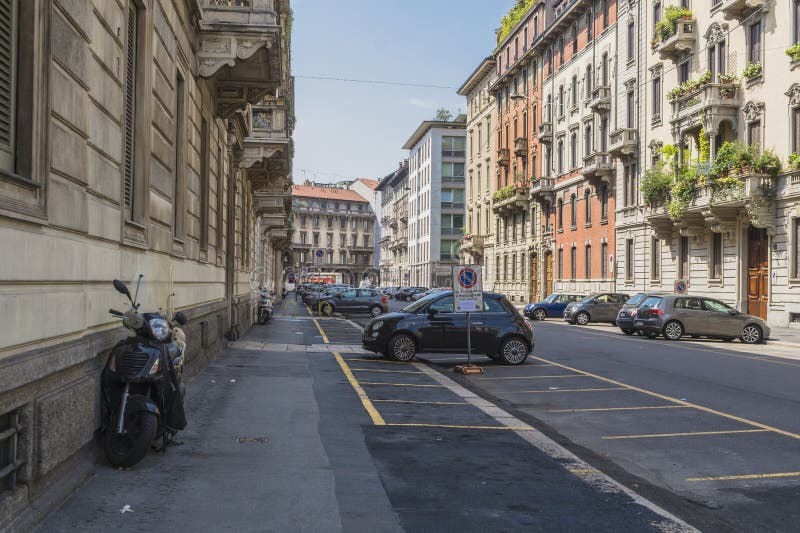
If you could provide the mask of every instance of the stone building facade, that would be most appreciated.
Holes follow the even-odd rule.
[[[375,215],[368,200],[352,190],[342,186],[308,183],[292,187],[292,211],[294,218],[292,241],[293,268],[302,274],[310,272],[338,272],[342,274],[342,282],[358,286],[365,277],[375,283],[379,276],[373,265]],[[321,253],[321,257],[315,259],[316,253]]]
[[[466,230],[461,247],[462,260],[464,264],[476,264],[483,267],[483,284],[488,289],[494,289],[494,233],[491,227],[492,214],[491,209],[492,196],[496,190],[494,139],[495,126],[493,122],[493,114],[495,110],[495,99],[489,89],[495,78],[495,60],[490,57],[481,62],[457,93],[467,98],[466,173]]]
[[[0,447],[7,452],[0,456],[0,529],[13,525],[22,529],[48,506],[31,503],[57,501],[83,480],[93,467],[93,443],[100,420],[100,373],[110,348],[127,333],[106,310],[125,305],[110,283],[115,277],[128,282],[144,274],[140,298],[146,309],[179,309],[187,315],[188,371],[195,374],[224,347],[225,336],[235,337],[251,325],[254,272],[264,281],[268,271],[274,278],[287,244],[287,203],[290,179],[293,90],[290,69],[290,12],[288,0],[255,0],[248,2],[137,0],[10,0],[0,12],[0,53],[0,241],[0,313],[4,318],[0,346]]]
[[[410,190],[408,179],[409,161],[405,160],[399,166],[397,170],[383,178],[379,183],[377,190],[381,196],[380,224],[381,228],[380,250],[381,248],[380,264],[381,284],[385,286],[407,286],[410,282],[410,273],[408,259],[408,194]]]

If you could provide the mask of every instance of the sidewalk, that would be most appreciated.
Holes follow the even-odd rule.
[[[532,530],[684,530],[689,529],[647,501],[626,490],[525,424],[421,363],[388,365],[355,350],[353,343],[358,334],[352,325],[337,319],[310,320],[300,308],[297,317],[280,312],[267,325],[254,327],[189,384],[187,407],[189,426],[180,436],[185,445],[169,448],[165,454],[151,453],[134,469],[119,471],[98,464],[95,477],[41,525],[40,531],[350,531],[354,532]],[[355,389],[353,372],[370,377],[362,382],[374,399],[376,381],[399,380],[417,385],[379,388],[385,398],[378,409],[387,422],[375,425]],[[492,428],[504,419],[515,427]]]

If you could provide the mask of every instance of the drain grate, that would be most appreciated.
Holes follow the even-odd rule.
[[[265,444],[269,441],[267,436],[261,436],[259,437],[237,437],[237,441],[241,444],[248,443],[252,443]]]

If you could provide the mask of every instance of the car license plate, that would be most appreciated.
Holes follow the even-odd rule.
[[[636,320],[634,323],[635,326],[643,326],[644,324],[644,322],[640,320]]]
[[[619,316],[622,318],[626,318],[628,316],[627,313],[623,312],[621,312]]]

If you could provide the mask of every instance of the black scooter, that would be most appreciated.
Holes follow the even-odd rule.
[[[132,467],[144,458],[149,448],[155,444],[156,449],[164,450],[175,434],[187,425],[182,403],[186,388],[180,382],[185,358],[185,335],[177,325],[185,325],[186,319],[182,313],[176,313],[172,324],[160,313],[139,313],[138,293],[142,275],[137,282],[136,295],[132,298],[127,286],[119,280],[112,281],[115,289],[129,299],[131,306],[125,313],[110,309],[112,315],[122,318],[124,326],[135,333],[112,348],[102,376],[102,405],[105,454],[113,467]]]

